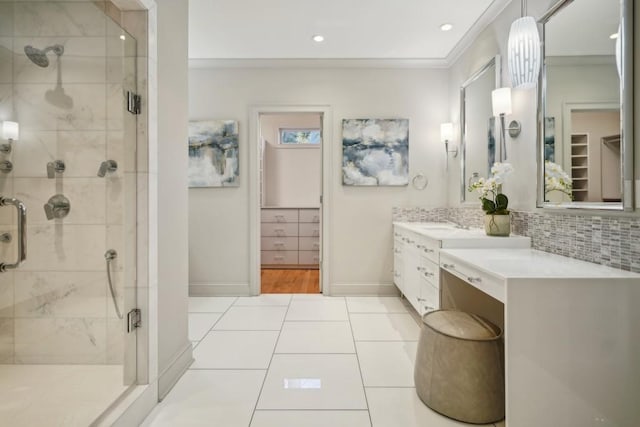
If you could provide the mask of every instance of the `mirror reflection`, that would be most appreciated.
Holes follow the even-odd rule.
[[[595,206],[606,204],[621,206],[623,150],[621,150],[621,89],[619,68],[621,35],[620,30],[620,0],[581,0],[572,2],[568,1],[547,19],[544,25],[544,43],[543,94],[543,150],[545,174],[544,202],[578,205],[591,204]]]
[[[461,176],[461,202],[470,201],[477,202],[477,196],[467,191],[469,185],[481,177],[489,177],[492,164],[497,160],[496,147],[497,137],[495,133],[495,118],[493,114],[491,98],[491,92],[499,86],[500,74],[500,57],[496,56],[472,75],[461,87],[461,110],[460,114],[461,120],[462,161]]]

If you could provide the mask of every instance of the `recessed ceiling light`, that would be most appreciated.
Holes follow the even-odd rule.
[[[617,39],[619,35],[618,34],[617,32],[612,34],[608,37],[611,39]]]
[[[324,40],[324,36],[317,34],[319,35],[314,35],[312,38],[312,40],[318,43],[323,42]]]
[[[453,25],[449,23],[445,23],[440,26],[441,31],[450,31],[453,27]]]
[[[121,36],[120,34],[120,39],[123,40],[127,39],[126,38],[124,34],[122,34]]]

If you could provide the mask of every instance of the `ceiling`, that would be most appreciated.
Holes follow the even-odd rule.
[[[420,59],[445,61],[468,39],[475,37],[504,7],[510,0],[285,0],[189,0],[189,58],[195,59]],[[453,30],[446,32],[440,31],[440,24],[453,23]],[[320,44],[311,40],[314,34],[322,34],[326,40]]]
[[[617,32],[620,19],[620,0],[580,0],[572,2],[552,16],[545,26],[545,55],[551,56],[615,55],[615,40],[610,39],[610,35]]]

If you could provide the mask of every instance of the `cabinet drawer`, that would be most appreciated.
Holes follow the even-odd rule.
[[[267,223],[294,223],[298,222],[298,209],[261,209],[261,221]]]
[[[420,304],[423,309],[421,315],[429,311],[439,309],[440,305],[440,300],[439,289],[435,288],[428,280],[421,280],[420,297]]]
[[[267,265],[280,264],[298,264],[298,251],[261,251],[261,264]]]
[[[439,279],[439,266],[428,259],[424,257],[420,257],[420,262],[417,268],[418,271],[422,280],[429,282],[432,286],[438,288]]]
[[[498,300],[504,303],[506,299],[505,296],[505,283],[504,279],[488,274],[480,270],[446,254],[441,254],[441,268],[453,274],[480,290]]]
[[[416,242],[416,246],[422,256],[437,264],[439,263],[439,257],[440,243],[441,242],[425,238],[419,238]]]
[[[289,251],[294,251],[298,250],[298,237],[261,237],[261,250]]]
[[[301,250],[316,251],[320,249],[320,245],[319,238],[315,237],[299,237],[299,249]]]
[[[266,237],[298,237],[298,228],[297,224],[293,223],[261,223],[261,236]]]
[[[319,264],[320,258],[319,251],[304,251],[304,250],[299,252],[299,264],[309,264],[314,265]]]
[[[299,214],[299,222],[304,223],[319,223],[320,221],[320,216],[319,209],[300,209]]]
[[[302,223],[302,221],[299,225],[299,236],[315,237],[319,237],[320,235],[320,228],[319,223]]]

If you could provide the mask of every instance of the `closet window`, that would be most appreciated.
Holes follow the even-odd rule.
[[[321,141],[320,129],[289,129],[281,128],[279,131],[280,138],[278,144],[291,146],[300,145],[319,145]]]

